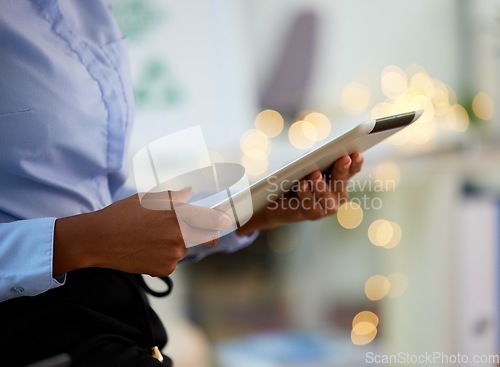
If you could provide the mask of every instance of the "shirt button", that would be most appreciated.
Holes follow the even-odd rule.
[[[13,292],[18,293],[22,293],[24,292],[24,288],[20,286],[13,286],[10,290]]]

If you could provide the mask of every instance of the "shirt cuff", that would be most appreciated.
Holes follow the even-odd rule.
[[[2,272],[0,279],[0,301],[23,296],[33,296],[63,285],[65,280],[65,274],[55,279],[53,275],[53,246],[55,218],[39,218],[41,219],[23,220],[0,224],[0,265]]]
[[[179,262],[181,263],[191,263],[199,261],[205,257],[212,254],[221,252],[230,253],[240,250],[248,246],[255,241],[259,234],[259,231],[255,231],[247,235],[239,235],[235,232],[232,232],[220,238],[217,244],[213,246],[202,246],[200,245],[188,248],[188,255]]]

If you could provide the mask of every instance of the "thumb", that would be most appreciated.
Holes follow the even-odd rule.
[[[192,195],[193,193],[192,187],[187,187],[177,191],[173,191],[153,192],[147,193],[140,197],[140,202],[143,207],[147,209],[154,210],[173,210],[173,202],[179,202],[186,203]]]

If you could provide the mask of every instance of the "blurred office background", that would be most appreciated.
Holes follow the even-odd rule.
[[[136,123],[130,146],[130,156],[153,140],[186,127],[201,125],[213,162],[241,162],[253,181],[363,120],[423,108],[425,112],[419,122],[366,153],[364,171],[355,178],[359,184],[351,196],[356,204],[342,207],[337,216],[262,233],[252,246],[237,253],[214,255],[194,265],[181,265],[174,274],[175,292],[169,299],[151,300],[170,332],[170,343],[164,352],[173,356],[178,367],[199,366],[235,367],[256,366],[366,366],[366,353],[419,355],[436,352],[446,355],[499,355],[498,318],[499,311],[500,185],[500,0],[431,0],[409,1],[387,0],[221,0],[207,1],[113,0],[114,12],[129,43],[131,71],[136,97]],[[489,360],[480,365],[495,365]]]

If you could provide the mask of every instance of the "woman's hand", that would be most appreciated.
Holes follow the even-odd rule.
[[[172,273],[179,261],[187,255],[186,243],[214,245],[219,237],[219,231],[229,229],[232,223],[230,217],[222,212],[203,207],[185,204],[191,193],[190,188],[176,192],[169,192],[145,195],[140,202],[138,195],[134,195],[95,212],[57,219],[55,227],[53,275],[57,275],[81,268],[92,267],[110,268],[131,273],[141,273],[156,276],[164,276]]]
[[[325,178],[320,171],[313,172],[299,181],[297,186],[294,191],[288,193],[269,203],[269,205],[262,210],[254,214],[250,220],[245,225],[238,229],[238,234],[243,234],[258,230],[262,230],[274,228],[280,225],[306,220],[317,220],[336,213],[340,204],[346,201],[348,195],[346,190],[348,180],[355,174],[361,170],[363,159],[361,153],[357,152],[349,156],[345,156],[339,159],[334,163],[329,176]]]

